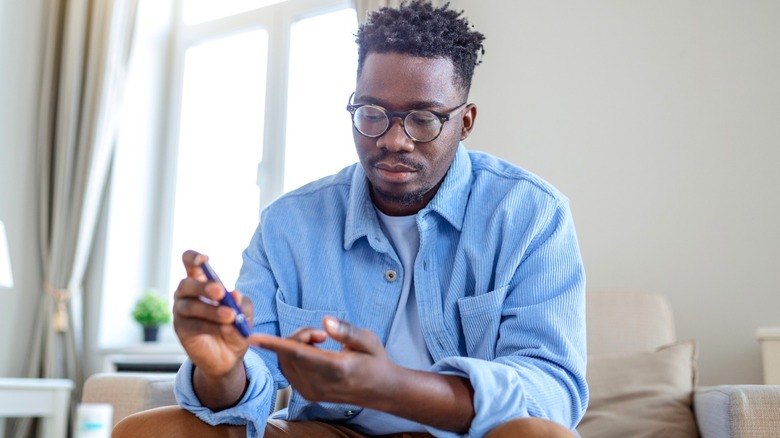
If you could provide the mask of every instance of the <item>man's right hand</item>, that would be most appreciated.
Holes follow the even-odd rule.
[[[211,304],[220,300],[225,293],[223,287],[216,283],[209,282],[201,269],[201,264],[209,258],[192,250],[183,253],[182,259],[188,276],[181,281],[174,295],[173,314],[174,329],[184,349],[195,367],[193,378],[193,387],[203,405],[213,410],[220,410],[231,406],[239,401],[246,387],[246,378],[243,362],[243,358],[249,345],[233,324],[236,314],[230,307]],[[235,290],[232,295],[246,316],[251,328],[253,311],[251,300],[243,297]]]

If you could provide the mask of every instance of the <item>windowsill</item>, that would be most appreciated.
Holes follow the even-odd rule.
[[[156,342],[139,342],[134,344],[98,349],[102,362],[101,371],[106,372],[139,371],[148,371],[175,372],[181,364],[187,357],[183,348],[178,341],[160,341]]]
[[[180,355],[185,356],[185,353],[180,343],[176,342],[139,342],[139,343],[123,346],[104,348],[100,348],[99,353],[104,356],[109,355]]]

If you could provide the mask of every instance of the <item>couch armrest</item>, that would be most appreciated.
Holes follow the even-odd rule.
[[[694,395],[694,408],[699,429],[702,438],[730,438],[766,437],[775,436],[780,429],[780,385],[723,385],[711,387],[696,388]]]
[[[113,405],[113,421],[114,425],[127,416],[141,411],[158,407],[177,404],[174,394],[175,373],[138,373],[118,372],[116,373],[100,373],[92,375],[85,381],[82,399],[82,403],[107,403]]]

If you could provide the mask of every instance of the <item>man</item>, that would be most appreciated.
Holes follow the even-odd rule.
[[[281,197],[263,212],[260,226],[247,249],[235,296],[252,320],[254,334],[245,340],[233,327],[234,310],[204,302],[222,297],[219,285],[207,282],[199,266],[207,257],[190,251],[183,255],[187,275],[174,296],[175,329],[189,357],[178,374],[176,392],[182,409],[165,409],[130,418],[117,427],[115,437],[144,427],[161,435],[226,436],[367,436],[569,436],[586,408],[584,305],[584,273],[567,199],[545,182],[521,169],[483,153],[468,152],[461,143],[473,131],[477,106],[467,102],[471,79],[484,39],[459,13],[416,0],[397,9],[384,8],[372,14],[358,32],[359,58],[356,88],[348,106],[360,163]],[[294,390],[288,407],[268,420],[276,391],[290,384]]]

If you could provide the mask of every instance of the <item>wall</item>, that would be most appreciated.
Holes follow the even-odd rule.
[[[22,375],[29,339],[25,334],[31,333],[36,300],[31,300],[25,295],[26,291],[33,291],[39,283],[39,265],[30,247],[34,244],[36,231],[33,198],[33,181],[35,117],[37,108],[43,24],[42,20],[43,0],[0,0],[0,219],[4,222],[8,236],[15,286],[11,289],[0,289],[0,377],[16,377]],[[0,418],[0,437],[5,433],[5,420]]]
[[[455,9],[464,9],[477,29],[486,34],[484,63],[477,67],[471,98],[479,107],[476,128],[467,146],[492,152],[543,176],[571,197],[590,288],[661,292],[670,298],[676,314],[678,337],[697,339],[700,349],[700,383],[761,383],[760,351],[754,335],[758,327],[780,323],[780,161],[780,2],[768,0],[555,1],[452,0]]]
[[[5,224],[8,235],[15,284],[13,289],[0,291],[0,376],[21,376],[27,354],[29,339],[26,334],[31,333],[37,300],[28,297],[38,295],[40,264],[32,250],[36,244],[37,223],[35,217],[34,189],[35,125],[37,109],[43,39],[43,0],[28,0],[24,1],[0,0],[0,200],[0,218]]]

